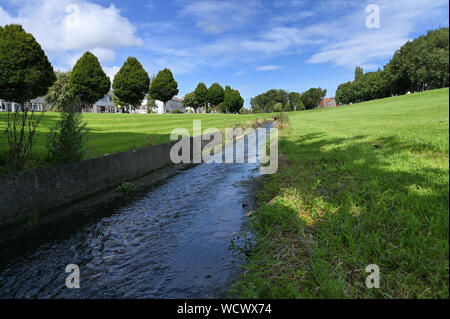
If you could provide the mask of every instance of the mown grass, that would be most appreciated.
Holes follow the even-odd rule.
[[[449,298],[449,89],[444,89],[368,102],[340,108],[291,113],[289,126],[281,133],[280,148],[280,168],[277,174],[265,178],[259,197],[260,209],[250,218],[256,235],[256,243],[248,259],[245,273],[230,291],[231,295],[246,298]],[[378,264],[381,272],[380,289],[367,289],[365,267],[370,264]]]
[[[186,114],[168,115],[146,114],[84,114],[84,118],[88,125],[89,130],[86,159],[148,146],[170,141],[170,132],[176,128],[187,128],[192,135],[193,125],[193,120],[202,120],[202,129],[213,128],[222,129],[254,121],[258,119],[263,120],[270,117],[270,114],[233,115],[221,114]],[[35,166],[45,166],[47,135],[54,126],[59,118],[59,113],[50,113],[45,113],[36,134],[32,160],[28,165]],[[6,137],[3,133],[6,127],[7,113],[0,113],[0,152],[3,162],[7,162],[4,155],[8,147]],[[0,167],[2,162],[0,158]]]

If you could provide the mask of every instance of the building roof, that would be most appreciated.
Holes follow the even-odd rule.
[[[324,106],[325,105],[329,102],[335,100],[334,98],[322,98],[322,100],[320,102],[320,106]]]

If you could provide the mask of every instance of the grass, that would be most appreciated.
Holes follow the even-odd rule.
[[[187,128],[192,135],[193,125],[193,120],[202,120],[202,128],[215,128],[220,129],[242,125],[246,125],[258,119],[263,120],[270,117],[270,114],[235,115],[217,114],[195,114],[189,115],[185,114],[169,115],[145,114],[84,114],[84,118],[87,122],[90,132],[88,136],[88,145],[86,158],[93,158],[139,148],[171,141],[170,134],[174,128]],[[54,126],[59,118],[59,113],[49,113],[44,115],[36,135],[36,141],[33,150],[33,157],[30,166],[45,166],[47,135]],[[8,147],[6,137],[3,133],[6,127],[7,113],[0,113],[0,155],[5,153]],[[3,154],[3,161],[6,162],[5,158]],[[0,167],[2,162],[0,158]]]
[[[449,298],[449,89],[442,89],[413,95],[396,97],[337,108],[291,113],[289,126],[280,133],[280,167],[278,173],[265,179],[259,195],[259,208],[250,220],[256,235],[256,241],[247,263],[245,273],[230,291],[231,295],[246,298]],[[365,267],[377,263],[381,272],[380,289],[367,289]]]

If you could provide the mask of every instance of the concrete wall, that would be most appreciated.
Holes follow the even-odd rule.
[[[175,142],[167,143],[140,149],[84,161],[78,163],[61,165],[15,174],[0,177],[0,226],[20,224],[27,220],[33,214],[39,214],[61,206],[113,188],[125,181],[129,181],[147,174],[171,163],[170,156],[170,151]],[[193,138],[191,138],[191,150],[193,143]],[[205,140],[202,145],[209,143]]]

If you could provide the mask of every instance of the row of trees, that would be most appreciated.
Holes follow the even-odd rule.
[[[43,112],[38,117],[29,106],[29,100],[45,95],[47,102],[51,108],[61,111],[61,118],[48,136],[48,161],[62,163],[80,161],[84,154],[87,131],[81,112],[82,107],[92,105],[106,95],[112,86],[110,80],[103,70],[97,58],[90,52],[86,52],[76,63],[71,72],[64,73],[60,72],[55,73],[44,51],[32,35],[28,33],[19,25],[8,25],[0,28],[0,88],[0,98],[18,103],[22,106],[10,114],[9,112],[5,131],[9,147],[9,154],[10,162],[15,170],[19,171],[25,167],[26,162],[32,155],[34,136],[42,118]],[[115,77],[112,85],[117,100],[134,107],[140,104],[146,94],[165,103],[178,93],[178,85],[169,69],[164,69],[151,81],[141,64],[136,58],[129,57]]]
[[[347,104],[354,103],[387,97],[391,96],[391,92],[388,75],[386,71],[380,69],[377,71],[359,75],[358,73],[358,68],[362,72],[362,68],[358,67],[357,71],[355,73],[355,81],[351,82],[347,82],[340,85],[339,86],[336,92],[336,100],[338,103]]]
[[[336,99],[338,103],[346,104],[359,102],[388,97],[394,95],[401,95],[410,92],[418,92],[426,90],[435,89],[449,86],[449,27],[436,30],[429,31],[427,35],[421,36],[411,42],[408,42],[399,49],[387,65],[381,70],[364,74],[361,67],[356,68],[354,81],[341,84],[336,91]]]
[[[93,104],[107,94],[111,86],[109,79],[103,71],[96,57],[91,52],[86,52],[83,56],[76,64],[73,71],[64,73],[60,72],[56,72],[56,81],[49,90],[46,96],[47,103],[51,109],[58,110],[62,110],[74,100],[75,96],[79,96],[81,101],[88,105]],[[114,101],[115,105],[130,106],[134,108],[140,106],[143,99],[147,96],[154,100],[159,100],[165,103],[174,97],[178,92],[178,85],[169,69],[165,69],[161,71],[151,80],[140,62],[135,57],[129,57],[115,76],[112,85],[114,92]]]
[[[201,108],[206,112],[213,110],[217,112],[219,111],[225,113],[238,113],[243,108],[244,100],[241,96],[239,91],[232,89],[229,85],[224,88],[218,83],[213,83],[208,89],[203,82],[199,83],[194,91],[185,95],[183,102],[183,106],[186,108],[191,108],[196,111]]]
[[[327,90],[319,88],[311,88],[301,94],[297,92],[289,92],[279,89],[272,89],[251,99],[250,104],[254,113],[267,113],[271,112],[294,111],[317,108],[320,103],[321,99],[326,96]]]
[[[53,108],[62,111],[61,118],[57,128],[50,133],[49,140],[49,159],[53,162],[72,162],[81,160],[84,154],[84,148],[87,131],[85,123],[80,112],[83,106],[92,105],[106,95],[111,87],[110,79],[102,69],[97,57],[88,51],[78,60],[71,72],[65,73],[57,73],[57,79],[50,89],[46,96],[48,104]],[[140,105],[147,94],[153,98],[165,103],[178,93],[178,85],[169,69],[161,70],[150,84],[150,78],[140,62],[135,57],[129,57],[115,76],[112,84],[115,102],[130,106],[134,108]]]

